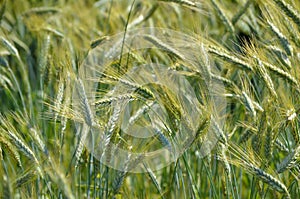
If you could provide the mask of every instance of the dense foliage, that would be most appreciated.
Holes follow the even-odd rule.
[[[211,0],[207,1],[177,0],[1,0],[0,9],[0,155],[0,193],[3,198],[299,198],[300,194],[300,97],[300,0]],[[94,100],[86,88],[86,81],[79,78],[83,69],[80,67],[90,52],[102,46],[116,33],[144,27],[168,28],[191,36],[201,48],[197,50],[186,50],[182,56],[181,44],[172,46],[150,35],[144,37],[161,49],[132,51],[108,64],[95,81],[100,84]],[[136,158],[121,171],[108,167],[93,156],[94,152],[84,147],[85,129],[92,131],[107,131],[103,153],[110,151],[112,143],[119,143],[124,149],[139,152],[143,146],[159,147],[164,146],[171,147],[170,143],[180,131],[177,124],[183,121],[188,124],[196,120],[200,125],[194,138],[185,146],[186,150],[176,161],[155,172],[143,162],[143,158]],[[200,118],[189,116],[179,98],[175,96],[172,89],[153,84],[139,85],[138,77],[126,77],[126,73],[137,65],[150,62],[162,64],[186,79],[193,87],[201,112]],[[120,100],[127,101],[136,113],[143,104],[157,103],[166,108],[168,116],[164,124],[170,132],[159,132],[152,143],[148,140],[135,145],[136,140],[122,136],[120,125],[125,118],[120,117]],[[227,107],[218,107],[226,112],[220,116],[225,125],[217,126],[205,86],[211,81],[222,83],[225,92],[215,92],[226,100]],[[201,157],[201,148],[211,125],[220,138],[209,154]],[[137,91],[130,94],[113,92],[117,81]],[[145,172],[137,174],[129,171],[136,165],[145,165]],[[186,61],[185,56],[196,57],[198,62],[192,66]],[[144,119],[139,123],[147,126],[150,120]]]

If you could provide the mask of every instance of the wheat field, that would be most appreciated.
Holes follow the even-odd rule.
[[[0,179],[0,194],[2,198],[112,198],[119,199],[146,198],[196,198],[232,198],[236,199],[251,198],[300,198],[300,0],[85,0],[0,0]]]

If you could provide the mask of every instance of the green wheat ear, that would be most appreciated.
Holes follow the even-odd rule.
[[[220,6],[215,0],[211,0],[211,2],[214,8],[217,12],[217,13],[225,27],[226,27],[227,31],[231,33],[232,34],[234,34],[235,30],[234,26],[233,25],[229,19],[223,11]]]
[[[79,97],[80,109],[80,110],[83,114],[84,118],[86,124],[90,127],[94,126],[95,123],[94,118],[87,95],[85,90],[84,85],[81,79],[78,79],[76,83],[77,83],[76,90]]]
[[[298,25],[299,28],[300,26],[300,14],[298,9],[298,11],[289,4],[287,3],[283,0],[273,0],[282,11],[292,20]]]

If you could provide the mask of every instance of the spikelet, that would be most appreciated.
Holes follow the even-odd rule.
[[[21,161],[20,156],[16,147],[9,142],[5,137],[1,137],[0,135],[0,149],[1,147],[0,154],[1,158],[0,156],[1,161],[3,159],[2,154],[2,150],[7,150],[17,162],[20,167],[22,167],[22,165]]]
[[[82,128],[79,139],[76,149],[75,154],[75,168],[77,168],[78,164],[84,148],[84,144],[86,140],[88,133],[90,129],[89,130],[89,126],[84,123],[82,127]]]
[[[142,65],[147,64],[147,61],[140,55],[131,51],[127,53],[129,54],[129,56],[134,60],[138,62],[138,63]]]
[[[259,154],[260,154],[261,148],[261,143],[260,136],[258,135],[254,135],[252,138],[251,143],[251,147],[252,145],[253,150]]]
[[[14,186],[17,188],[21,187],[25,185],[30,181],[34,180],[36,177],[36,172],[34,171],[32,172],[27,172],[25,175],[18,177],[14,183]]]
[[[155,99],[155,97],[153,93],[148,89],[142,86],[135,83],[130,82],[124,79],[118,78],[120,77],[115,77],[107,74],[101,73],[102,76],[109,79],[113,81],[119,82],[130,87],[134,88],[136,93],[137,93],[146,98],[147,99]]]
[[[61,123],[61,130],[60,134],[61,142],[62,142],[67,125],[68,118],[63,116],[68,114],[68,108],[71,102],[71,79],[70,74],[71,73],[67,72],[66,85],[65,93],[65,97],[62,110],[62,115],[63,117]]]
[[[278,139],[276,139],[274,144],[275,144],[276,147],[280,150],[287,153],[289,152],[289,149]]]
[[[251,130],[247,129],[246,129],[242,135],[241,135],[238,143],[243,143],[249,140],[250,138],[253,134],[253,132]]]
[[[29,16],[33,14],[41,15],[51,13],[57,13],[61,11],[60,9],[53,7],[36,7],[34,8],[33,8],[29,10],[24,13],[23,14],[23,15],[28,17]]]
[[[137,26],[142,23],[149,19],[154,13],[157,9],[158,8],[158,4],[154,4],[146,13],[145,15],[142,14],[129,24],[128,25],[128,29],[132,28],[133,27]]]
[[[154,101],[151,101],[149,102],[144,105],[139,109],[138,110],[134,115],[129,118],[129,125],[127,126],[130,126],[134,124],[139,118],[143,116],[143,114],[144,114],[154,105]]]
[[[20,150],[28,157],[32,159],[38,164],[38,161],[33,151],[19,138],[14,133],[10,131],[7,131],[7,132],[9,136],[15,143],[19,149]]]
[[[277,167],[277,172],[280,173],[281,173],[287,169],[289,169],[295,167],[300,160],[300,144],[298,147],[287,156],[286,157]]]
[[[0,127],[1,132],[8,136],[16,145],[18,149],[22,151],[25,155],[31,159],[33,159],[37,164],[38,162],[38,161],[34,153],[33,152],[22,139],[17,136],[17,132],[13,125],[3,116],[1,114],[0,117],[1,129]]]
[[[265,137],[264,150],[264,154],[266,159],[266,163],[269,163],[270,159],[273,157],[273,153],[274,139],[274,133],[272,129],[268,128],[267,129]]]
[[[195,142],[199,139],[200,139],[202,135],[208,128],[210,124],[211,121],[208,116],[206,119],[205,117],[199,125],[195,133],[195,136],[189,136],[188,139],[186,139],[182,145],[184,149],[188,148],[189,147]]]
[[[256,165],[256,157],[253,157],[253,154],[249,154],[248,151],[250,150],[244,150],[233,144],[229,146],[229,150],[231,159],[229,159],[229,162],[243,168],[247,171],[252,174],[256,177],[261,180],[265,183],[269,185],[269,187],[281,193],[285,194],[287,198],[290,198],[290,195],[285,185],[279,180],[270,173],[269,172],[262,169]]]
[[[104,141],[104,147],[103,152],[101,156],[101,160],[105,160],[106,163],[109,164],[111,160],[113,146],[113,143],[112,143],[117,133],[117,123],[119,119],[121,111],[122,105],[118,104],[117,103],[114,107],[112,115],[111,115],[106,127]]]
[[[141,163],[144,157],[144,154],[139,154],[141,155],[133,156],[130,152],[127,157],[126,161],[124,164],[124,166],[121,171],[118,171],[117,175],[113,181],[112,188],[114,195],[118,193],[123,183],[125,178],[129,171],[130,171],[136,167],[139,163]]]
[[[200,48],[201,54],[200,52],[201,56],[201,60],[203,63],[203,67],[201,63],[202,68],[201,66],[201,68],[204,73],[205,73],[204,77],[210,82],[211,80],[211,76],[212,72],[211,71],[211,67],[210,58],[207,50],[204,44],[202,43]]]
[[[291,62],[288,56],[284,51],[277,47],[272,45],[266,47],[277,56],[283,63],[288,69],[291,69],[292,68],[291,63]]]
[[[223,58],[228,61],[237,64],[240,68],[240,69],[244,70],[248,70],[252,71],[253,70],[251,66],[246,62],[234,56],[230,55],[230,53],[223,49],[219,48],[215,46],[209,45],[207,49],[208,49],[208,52],[216,55],[222,58]]]
[[[262,62],[258,57],[254,56],[255,61],[256,59],[257,65],[257,69],[259,74],[263,79],[266,84],[268,89],[272,95],[273,96],[277,99],[278,97],[276,92],[274,86],[273,82],[267,71]]]
[[[285,50],[288,55],[293,55],[293,49],[290,43],[286,37],[273,23],[268,20],[267,21],[267,22],[269,25],[272,31],[278,38],[281,44]]]
[[[43,75],[44,77],[45,75],[46,70],[45,69],[49,66],[47,66],[49,50],[50,48],[51,37],[50,35],[46,35],[44,39],[43,40],[40,51],[39,59],[38,61],[39,65],[39,69]]]
[[[292,135],[294,140],[297,145],[300,144],[299,133],[298,128],[295,128],[294,126],[296,121],[295,120],[296,116],[297,118],[297,114],[293,108],[291,109],[289,109],[286,113],[286,120],[284,124],[282,125],[287,126],[289,123],[292,127],[290,131]]]
[[[92,49],[95,48],[104,42],[110,39],[109,38],[108,36],[104,36],[102,37],[101,37],[91,42],[90,46]]]
[[[227,30],[228,31],[232,34],[236,31],[235,30],[233,24],[231,22],[222,10],[218,4],[215,0],[211,0],[212,3],[214,8],[217,12],[217,13],[221,19],[222,22]]]
[[[18,59],[19,57],[19,53],[18,51],[12,43],[11,43],[3,37],[1,37],[1,41],[3,45],[4,45],[11,55],[13,55],[17,57]]]
[[[122,101],[131,101],[136,99],[137,98],[133,95],[129,94],[125,94],[123,95],[119,95],[115,97],[102,98],[102,99],[98,100],[92,104],[97,106],[97,107],[101,106],[105,106],[110,105],[113,103],[116,103]]]
[[[227,156],[226,153],[227,147],[225,145],[221,144],[219,144],[221,149],[220,150],[220,154],[222,162],[223,160],[225,170],[227,177],[228,180],[230,184],[232,183],[231,174],[231,168],[228,160],[226,156]]]
[[[213,80],[218,81],[223,83],[227,86],[229,86],[233,88],[238,88],[234,82],[229,79],[226,78],[221,76],[216,75],[212,73],[210,75]]]
[[[90,127],[91,127],[95,124],[94,121],[94,117],[91,110],[84,87],[82,80],[78,78],[76,87],[79,98],[80,104],[80,108],[84,116],[84,120],[86,124]]]
[[[243,162],[243,163],[250,171],[251,172],[260,179],[266,183],[271,187],[276,190],[282,193],[284,193],[290,198],[289,194],[285,185],[273,176],[259,168],[252,164],[251,163]]]
[[[9,88],[13,88],[13,86],[11,85],[13,85],[9,78],[8,78],[5,76],[0,74],[0,84],[3,88],[8,89]]]
[[[218,124],[216,120],[215,120],[213,116],[211,116],[211,118],[212,126],[216,135],[220,140],[220,142],[226,146],[227,144],[227,137],[223,131]]]
[[[42,30],[49,34],[50,33],[55,36],[62,39],[65,37],[63,33],[57,30],[50,27],[42,27],[42,29],[40,30]]]
[[[246,104],[246,107],[251,113],[254,118],[256,117],[256,111],[252,102],[252,101],[248,95],[243,91],[242,90],[242,94],[244,101],[243,99],[245,106]]]
[[[115,196],[118,193],[122,186],[124,182],[125,176],[126,178],[127,172],[125,171],[118,171],[117,175],[113,181],[112,185],[112,189]]]
[[[145,163],[144,162],[144,166],[150,178],[154,184],[156,188],[160,194],[162,198],[164,198],[163,194],[162,189],[159,182],[158,182],[157,178],[154,173],[151,169],[152,168],[147,167]]]
[[[56,109],[59,110],[61,109],[61,105],[63,100],[64,88],[64,82],[63,78],[60,78],[59,84],[58,87],[58,91],[54,106],[55,106]],[[59,113],[60,112],[56,111],[54,117],[54,122],[58,121],[57,120],[57,118]]]
[[[261,61],[262,64],[271,71],[284,79],[285,79],[298,88],[299,85],[297,81],[292,75],[285,71],[267,62],[263,61]]]
[[[118,170],[117,175],[113,181],[112,186],[113,193],[116,194],[118,193],[121,187],[128,172],[128,168],[130,160],[131,160],[132,155],[133,154],[129,153],[124,164],[124,166],[121,171],[119,171]]]
[[[168,2],[172,2],[176,3],[180,5],[184,5],[192,7],[196,7],[196,8],[200,6],[200,4],[198,4],[195,2],[193,2],[189,0],[158,0],[161,1]]]
[[[46,146],[43,140],[40,135],[41,135],[40,131],[37,130],[36,127],[29,127],[29,131],[32,135],[33,139],[36,140],[37,144],[38,142],[38,145],[42,151],[46,154],[48,153],[47,147]]]
[[[283,10],[285,14],[293,20],[298,26],[299,28],[300,26],[300,14],[290,5],[283,0],[273,0],[279,7],[279,8]]]
[[[286,114],[287,118],[287,121],[293,121],[297,116],[297,114],[294,109],[289,109],[291,110],[288,110]]]
[[[44,176],[40,167],[40,164],[34,153],[21,139],[12,132],[9,130],[5,132],[9,135],[9,136],[14,142],[19,150],[20,150],[29,158],[33,160],[36,165],[37,169],[37,170],[42,178],[44,178]]]
[[[166,147],[171,153],[172,151],[172,146],[169,140],[164,134],[158,127],[154,127],[154,129],[155,133],[158,138],[158,139],[164,147]]]
[[[180,59],[185,60],[185,56],[183,55],[178,51],[172,47],[167,44],[163,42],[157,38],[151,35],[143,35],[143,38],[150,42],[160,49],[167,51],[167,52],[176,57]]]
[[[264,112],[264,110],[261,105],[257,102],[256,101],[252,101],[253,105],[254,105],[255,109],[261,112]]]
[[[28,118],[20,113],[10,113],[11,117],[14,118],[15,121],[21,125],[25,127],[29,130],[29,134],[31,138],[35,141],[41,150],[46,154],[47,154],[47,149],[43,139],[42,139],[41,135],[42,135],[40,131],[38,130],[36,126],[32,126],[30,122],[31,122]]]

